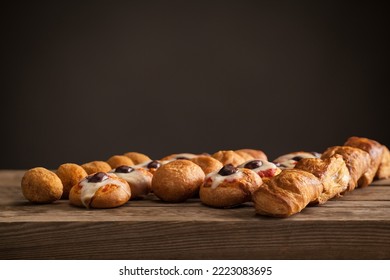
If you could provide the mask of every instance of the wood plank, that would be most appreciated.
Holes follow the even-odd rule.
[[[67,200],[62,200],[49,204],[36,205],[25,200],[21,193],[20,184],[24,171],[0,170],[0,259],[314,259],[390,259],[390,189],[389,180],[361,189],[356,189],[340,198],[334,199],[321,206],[308,207],[300,213],[285,219],[273,218],[256,215],[252,203],[247,203],[242,206],[230,209],[217,209],[205,206],[196,198],[183,203],[165,203],[150,195],[144,200],[132,201],[121,207],[113,209],[90,210],[71,206]]]
[[[331,199],[333,200],[337,200],[344,201],[348,200],[363,201],[377,201],[379,200],[390,201],[390,187],[388,186],[376,186],[372,185],[365,188],[359,188],[354,190],[350,192],[345,193],[342,197]]]
[[[68,222],[72,221],[77,222],[87,221],[91,222],[126,221],[174,221],[183,222],[192,221],[196,222],[215,221],[224,221],[231,222],[238,221],[257,222],[270,218],[255,215],[254,209],[249,203],[243,206],[230,209],[218,209],[212,208],[199,204],[199,207],[135,207],[130,204],[114,209],[93,209],[89,210],[71,206],[66,203],[60,203],[52,205],[42,205],[22,204],[18,207],[12,206],[2,206],[0,209],[0,222],[48,222],[61,221]],[[390,202],[371,202],[366,205],[362,205],[353,201],[348,201],[344,204],[330,202],[320,206],[308,207],[300,213],[286,219],[297,221],[318,221],[322,220],[333,221],[345,220],[352,221],[372,221],[390,221]]]
[[[0,186],[20,186],[20,183],[23,176],[25,172],[25,170],[0,170]]]
[[[371,185],[375,185],[375,186],[379,185],[386,186],[390,186],[390,178],[386,179],[376,180],[371,183]]]
[[[1,258],[6,259],[20,258],[27,259],[184,259],[368,259],[390,259],[390,224],[384,225],[375,221],[362,224],[358,221],[350,223],[321,221],[315,224],[304,222],[293,222],[287,219],[269,220],[259,223],[249,224],[245,221],[231,223],[222,221],[216,222],[195,222],[189,221],[184,223],[170,222],[113,222],[91,223],[86,222],[68,223],[16,223],[4,224],[0,229],[0,238]]]

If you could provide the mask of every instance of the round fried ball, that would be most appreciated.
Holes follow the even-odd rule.
[[[88,175],[86,171],[80,166],[76,164],[72,163],[66,163],[59,166],[56,172],[57,176],[59,177],[62,182],[63,186],[63,193],[61,198],[66,199],[68,199],[70,190],[71,188]]]
[[[140,164],[149,161],[151,161],[151,157],[150,159],[147,155],[141,153],[135,152],[127,152],[129,153],[125,153],[124,155],[129,158],[133,161],[134,165]]]
[[[45,168],[41,167],[37,167],[27,171],[24,175],[21,182],[22,193],[26,199],[32,202],[39,203],[50,203],[60,199],[62,195],[63,191],[63,185],[59,177],[53,172]]]
[[[113,169],[123,165],[129,166],[133,166],[134,164],[132,160],[126,156],[122,155],[115,155],[111,157],[107,160],[107,162],[111,167]]]
[[[81,165],[82,168],[86,171],[88,175],[99,172],[108,172],[112,169],[110,165],[107,162],[103,161],[93,161]]]

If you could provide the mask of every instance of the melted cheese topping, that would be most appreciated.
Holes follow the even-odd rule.
[[[130,166],[135,169],[145,168],[148,169],[148,167],[147,166],[154,160],[149,160],[151,161],[147,161],[133,166]],[[159,160],[158,162],[162,165],[161,166],[174,160],[162,160],[164,161]]]
[[[180,158],[191,159],[197,157],[197,155],[189,153],[181,153],[179,154],[175,154],[174,157],[175,159]]]
[[[274,163],[262,160],[261,159],[262,164],[261,166],[254,169],[250,169],[257,173],[259,173],[261,171],[265,171],[271,169],[276,169],[278,168]],[[250,160],[244,163],[239,166],[241,168],[245,168],[244,166],[248,163],[254,160]]]
[[[205,178],[205,180],[211,180],[211,188],[214,189],[218,187],[221,183],[225,181],[230,182],[237,180],[243,177],[243,172],[239,170],[237,172],[230,175],[224,176],[218,174],[218,171],[212,172],[208,174]]]
[[[89,208],[91,200],[99,189],[107,185],[111,184],[120,187],[130,196],[130,192],[128,190],[128,186],[124,183],[121,181],[117,179],[115,174],[112,174],[113,177],[110,177],[107,179],[97,183],[92,182],[88,182],[87,178],[83,179],[79,184],[82,188],[81,189],[81,201],[86,208]]]
[[[148,184],[149,186],[151,182],[151,178],[144,175],[144,174],[140,169],[140,167],[139,167],[128,173],[113,173],[116,175],[121,178],[122,178],[127,181],[130,185],[130,187],[133,186],[143,185]]]
[[[319,157],[311,153],[307,152],[294,152],[296,153],[291,153],[283,155],[275,159],[274,162],[277,163],[281,164],[281,166],[278,166],[282,169],[289,169],[294,168],[298,161],[293,160],[292,158],[296,157],[307,158],[314,158]]]

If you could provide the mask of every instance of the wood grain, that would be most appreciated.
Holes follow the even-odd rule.
[[[256,215],[251,202],[233,209],[216,209],[205,206],[197,199],[177,204],[161,202],[152,195],[141,201],[132,201],[121,207],[113,209],[89,210],[71,206],[66,199],[50,204],[37,205],[30,203],[23,198],[20,188],[20,181],[24,171],[2,170],[0,174],[0,259],[390,259],[390,181],[386,180],[363,189],[357,189],[340,198],[329,201],[324,205],[306,208],[300,213],[285,219],[270,218]]]

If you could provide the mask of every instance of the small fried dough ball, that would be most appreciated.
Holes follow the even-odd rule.
[[[66,199],[68,199],[70,190],[71,188],[88,175],[86,171],[80,166],[76,164],[72,163],[66,163],[59,166],[56,172],[57,176],[59,177],[62,182],[63,186],[63,193],[61,198]]]
[[[53,172],[45,168],[41,167],[37,167],[27,171],[24,175],[21,182],[22,193],[26,199],[32,202],[39,203],[50,203],[60,199],[62,195],[63,191],[63,186],[61,181],[59,177]]]
[[[103,161],[92,161],[81,165],[82,168],[86,171],[88,175],[99,172],[108,172],[112,169],[110,165],[107,162]]]
[[[135,152],[127,152],[129,153],[125,153],[124,155],[129,158],[133,161],[134,165],[140,164],[152,160],[146,155],[141,153]]]
[[[120,166],[124,165],[129,166],[133,166],[134,164],[132,160],[126,156],[122,155],[113,155],[115,156],[111,156],[107,161],[107,163],[112,167],[110,168],[114,169]]]

